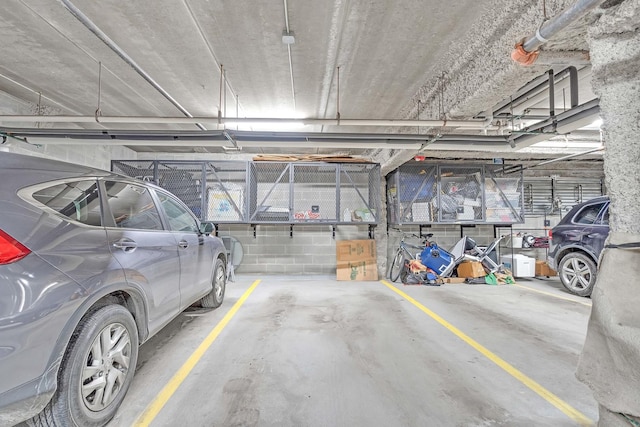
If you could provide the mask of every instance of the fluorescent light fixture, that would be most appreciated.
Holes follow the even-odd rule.
[[[603,124],[603,120],[600,118],[599,118],[595,120],[589,127],[601,128],[602,124]]]

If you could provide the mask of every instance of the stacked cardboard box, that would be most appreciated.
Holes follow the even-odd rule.
[[[336,242],[337,274],[337,280],[358,281],[363,281],[378,280],[376,248],[375,240],[345,240]]]

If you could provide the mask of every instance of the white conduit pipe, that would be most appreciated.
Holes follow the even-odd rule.
[[[525,40],[522,46],[526,52],[532,52],[536,50],[559,32],[594,8],[601,4],[605,0],[578,0],[575,4],[571,6],[545,23],[532,35]]]
[[[62,4],[68,9],[73,16],[77,19],[113,51],[124,61],[130,66],[144,79],[181,112],[188,117],[193,117],[184,107],[165,90],[145,71],[121,48],[81,11],[69,0],[61,0]],[[201,124],[194,122],[201,130],[207,130]]]
[[[142,146],[165,147],[223,147],[229,145],[229,140],[223,140],[193,141],[187,140],[176,141],[166,140],[127,140],[99,139],[89,140],[66,138],[50,138],[28,137],[29,142],[36,145],[55,145],[76,146],[92,144],[103,146]],[[313,148],[332,148],[341,149],[356,148],[365,149],[376,148],[399,149],[412,149],[416,150],[421,148],[423,143],[419,141],[400,141],[396,142],[374,141],[310,141],[305,145],[299,141],[272,141],[268,143],[261,141],[244,140],[246,141],[237,142],[239,146],[247,148],[258,148],[267,146],[271,148],[298,148],[302,147]]]
[[[38,115],[0,115],[0,123],[20,122],[25,123],[93,123],[97,122],[102,123],[141,124],[192,124],[209,122],[223,124],[289,124],[312,125],[359,126],[414,127],[418,126],[425,127],[443,127],[497,130],[498,126],[487,126],[486,120],[407,120],[385,119],[327,119],[309,118],[305,119],[287,118],[260,118],[214,117],[160,117],[138,116],[101,116],[97,118],[93,116]]]
[[[548,99],[549,95],[548,88],[544,88],[538,93],[518,103],[513,105],[513,110],[514,114],[521,114],[532,106],[536,105]],[[554,83],[555,92],[558,94],[557,99],[559,99],[563,89],[570,87],[570,79],[568,74],[565,74],[558,82]],[[591,75],[591,67],[586,67],[578,70],[578,82],[579,82],[587,78]],[[548,116],[549,112],[547,107],[544,114]]]

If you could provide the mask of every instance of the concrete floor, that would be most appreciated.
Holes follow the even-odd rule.
[[[597,406],[588,388],[576,380],[574,372],[585,336],[591,301],[565,293],[557,280],[519,280],[519,284],[497,286],[479,285],[407,286],[377,282],[336,282],[332,277],[239,275],[228,285],[225,303],[217,311],[184,313],[141,348],[137,373],[126,400],[109,427],[133,425],[149,405],[148,418],[140,425],[167,426],[570,426],[592,423],[597,417]],[[232,307],[256,280],[261,280],[198,361],[187,362],[191,371],[179,381],[161,391],[219,322],[233,313]]]

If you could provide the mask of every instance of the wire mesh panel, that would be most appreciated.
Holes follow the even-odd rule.
[[[165,161],[161,160],[145,161],[119,161],[112,161],[112,171],[146,181],[152,182],[171,192],[179,198],[202,220],[218,222],[245,222],[247,215],[246,207],[247,167],[247,162],[243,161]]]
[[[176,195],[201,219],[221,223],[278,223],[317,222],[324,223],[359,222],[377,223],[380,194],[380,168],[379,164],[307,162],[294,163],[282,162],[206,161],[124,161],[112,161],[112,170],[133,177],[155,183]]]
[[[157,165],[157,181],[159,186],[169,191],[182,200],[197,217],[202,219],[206,210],[204,204],[203,190],[204,176],[204,164],[200,162],[171,162],[159,161]]]
[[[470,167],[440,166],[439,171],[438,196],[436,200],[435,208],[438,214],[439,222],[468,222],[481,221],[484,219],[483,186],[485,182],[482,167]]]
[[[485,193],[486,215],[486,221],[492,223],[524,223],[523,191],[523,178],[522,171],[508,174],[504,174],[499,170],[493,171],[490,167],[485,167],[485,183],[484,187]]]
[[[402,166],[388,177],[387,186],[387,201],[389,224],[467,223],[508,223],[523,222],[522,181],[522,171],[508,175],[503,173],[491,165],[453,165],[430,163],[417,163]]]
[[[339,166],[338,197],[339,218],[337,222],[357,222],[378,223],[379,218],[378,211],[380,196],[380,168],[378,164],[354,164],[344,163]]]
[[[145,181],[157,184],[155,172],[155,161],[141,161],[115,160],[111,162],[111,170],[114,172]]]
[[[336,196],[338,164],[293,164],[293,219],[297,222],[336,222],[337,218],[337,198]]]
[[[291,172],[292,168],[290,163],[271,162],[252,162],[250,166],[249,182],[250,192],[248,217],[249,215],[249,222],[264,222],[268,223],[281,222],[291,222]]]
[[[409,223],[426,223],[436,221],[434,207],[437,190],[437,165],[411,165],[405,167],[393,174],[388,182],[388,214],[389,222],[398,224]]]
[[[205,219],[213,222],[240,223],[246,222],[247,218],[247,162],[241,161],[211,161],[205,163],[206,184],[205,188],[206,204],[206,212]]]

